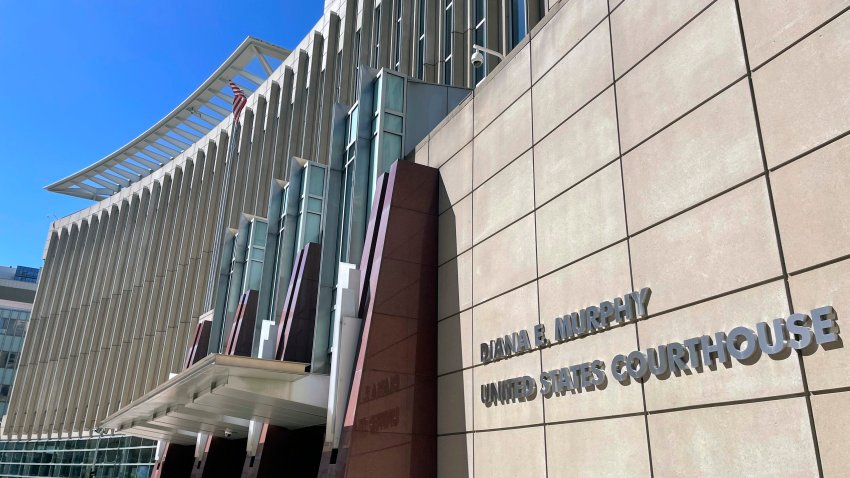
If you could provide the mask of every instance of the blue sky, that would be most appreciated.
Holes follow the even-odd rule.
[[[321,17],[323,0],[259,0],[255,1],[189,0],[96,0],[29,0],[3,2],[0,18],[0,61],[5,93],[0,104],[0,265],[42,266],[41,256],[50,221],[93,204],[89,201],[45,191],[43,187],[83,168],[121,147],[163,117],[197,88],[229,55],[249,35],[292,49]]]

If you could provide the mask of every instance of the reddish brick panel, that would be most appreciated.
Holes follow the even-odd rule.
[[[436,307],[438,170],[400,160],[378,184],[384,190],[376,192],[362,264],[361,315],[365,321],[340,448],[332,465],[330,453],[326,453],[323,475],[355,478],[379,476],[408,477],[432,477],[436,475]]]
[[[237,308],[230,334],[229,334],[225,352],[226,355],[247,356],[251,356],[259,296],[258,290],[249,290],[244,292],[240,297],[240,302]]]

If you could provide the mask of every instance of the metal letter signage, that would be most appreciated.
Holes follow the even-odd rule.
[[[793,350],[812,352],[820,345],[840,343],[836,312],[830,305],[811,310],[809,314],[795,313],[788,317],[757,323],[754,329],[742,326],[723,331],[616,355],[610,361],[596,360],[542,372],[540,376],[540,392],[545,398],[580,389],[588,391],[603,388],[607,381],[606,365],[613,379],[626,386],[632,380],[642,382],[653,376],[677,375],[681,372],[713,370],[717,363],[731,365],[732,358],[745,364],[758,358],[762,352],[775,358]],[[554,344],[603,331],[612,327],[646,318],[651,289],[642,289],[554,319]],[[514,332],[480,344],[480,360],[485,364],[553,345],[547,337],[544,324],[534,326],[531,334],[525,330]],[[531,400],[537,396],[538,384],[528,375],[481,385],[481,401],[487,406]]]

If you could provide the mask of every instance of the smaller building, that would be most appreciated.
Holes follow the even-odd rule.
[[[0,266],[0,416],[5,415],[7,409],[19,356],[34,300],[40,269],[22,266],[14,267],[8,267]]]

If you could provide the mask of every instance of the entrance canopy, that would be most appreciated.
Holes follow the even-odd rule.
[[[168,441],[179,444],[195,444],[199,432],[218,437],[237,438],[247,437],[250,420],[266,421],[270,424],[292,429],[323,424],[327,420],[328,375],[306,373],[307,364],[229,355],[211,354],[104,420],[100,427],[112,429],[118,433]]]

